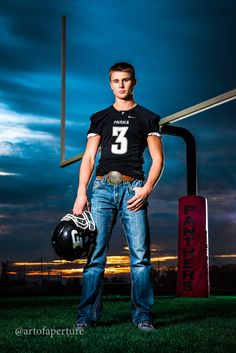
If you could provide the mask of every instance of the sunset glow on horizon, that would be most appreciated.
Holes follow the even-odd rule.
[[[73,261],[69,261],[57,259],[52,261],[18,262],[13,262],[13,266],[17,266],[20,268],[24,267],[24,271],[25,275],[31,277],[38,276],[45,277],[49,276],[67,278],[81,278],[82,276],[84,266],[87,260],[85,259],[80,259]],[[126,275],[130,273],[130,261],[129,256],[123,255],[121,256],[108,256],[105,271],[106,276],[122,275]],[[158,268],[159,272],[171,267],[177,271],[177,256],[165,255],[167,256],[155,256],[151,258],[151,262],[154,268]],[[236,258],[236,254],[221,254],[217,255],[212,255],[209,257],[216,258]],[[9,271],[8,273],[13,275],[17,275],[18,271]],[[164,262],[173,262],[173,265],[165,266]],[[34,267],[38,267],[38,270],[29,269]],[[78,265],[78,268],[75,268],[75,265]],[[162,263],[162,266],[159,264]]]

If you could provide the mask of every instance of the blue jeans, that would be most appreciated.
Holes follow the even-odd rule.
[[[142,208],[135,212],[127,209],[127,201],[134,196],[135,192],[132,188],[143,186],[143,181],[136,179],[131,182],[122,182],[117,185],[112,185],[105,179],[100,179],[96,178],[93,185],[91,203],[91,210],[97,229],[97,236],[95,249],[92,254],[88,259],[83,272],[83,281],[81,299],[78,310],[77,322],[85,321],[92,324],[100,319],[102,312],[102,297],[104,270],[106,263],[107,252],[109,247],[109,241],[113,227],[118,213],[126,236],[130,254],[131,281],[132,285],[131,291],[132,309],[132,321],[137,324],[144,320],[153,321],[154,316],[151,310],[154,300],[153,286],[152,282],[150,258],[150,237],[147,213],[147,204],[143,205]]]

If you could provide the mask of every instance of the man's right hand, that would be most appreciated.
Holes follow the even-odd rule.
[[[73,214],[76,216],[81,215],[85,207],[89,212],[90,210],[90,205],[86,194],[81,194],[83,195],[77,195],[77,197],[74,204],[73,209]]]

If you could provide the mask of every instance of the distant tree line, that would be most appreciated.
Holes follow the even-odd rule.
[[[27,280],[27,276],[13,276],[6,265],[3,262],[2,267],[2,271],[0,281],[1,289],[1,293],[9,291],[13,288],[23,289],[25,288],[35,290],[40,288],[46,290],[47,288],[56,291],[64,288],[67,292],[74,291],[77,293],[81,290],[81,283],[80,278],[69,278],[62,281],[62,276],[55,278],[47,276],[41,278],[41,280],[29,281]],[[215,265],[210,265],[209,269],[210,281],[210,286],[211,292],[215,290],[225,291],[229,290],[234,292],[236,295],[236,264],[228,264],[220,267]],[[177,272],[175,267],[168,267],[160,269],[154,267],[152,270],[152,278],[156,289],[156,293],[163,294],[175,294],[177,278]],[[122,294],[129,292],[130,284],[130,278],[129,274],[126,275],[104,276],[104,284],[106,288],[106,292],[112,291],[113,294],[117,291]]]

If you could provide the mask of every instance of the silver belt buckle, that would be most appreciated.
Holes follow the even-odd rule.
[[[107,179],[109,183],[113,185],[117,185],[121,183],[122,181],[122,174],[120,172],[116,171],[110,171],[107,175]]]

